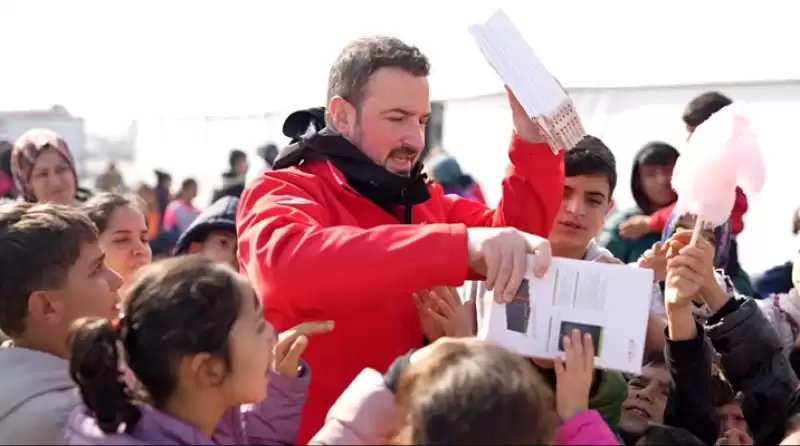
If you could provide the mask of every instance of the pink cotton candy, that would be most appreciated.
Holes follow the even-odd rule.
[[[735,190],[738,184],[749,197],[761,192],[765,179],[765,168],[763,158],[750,122],[739,107],[734,104],[726,107],[716,113],[704,123],[696,128],[686,148],[678,159],[673,174],[672,185],[679,198],[674,210],[680,214],[691,213],[699,216],[699,220],[717,226],[725,223],[730,217],[735,200]]]

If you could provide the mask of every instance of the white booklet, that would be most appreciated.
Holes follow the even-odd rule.
[[[528,115],[540,124],[551,147],[555,152],[571,148],[581,140],[586,134],[572,102],[563,88],[545,67],[502,8],[496,12],[484,23],[470,26],[469,31],[486,59],[514,94]]]
[[[563,356],[562,338],[576,328],[591,335],[595,346],[595,367],[636,374],[641,374],[653,282],[653,270],[626,266],[560,258],[554,258],[545,277],[536,278],[530,269],[513,303],[504,304],[496,303],[492,292],[487,292],[477,304],[478,326],[478,338],[493,342],[521,355],[534,358],[547,359]],[[529,256],[529,265],[534,265],[533,256]]]

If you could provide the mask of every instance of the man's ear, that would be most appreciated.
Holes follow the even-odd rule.
[[[62,318],[62,302],[58,299],[54,299],[48,292],[42,291],[35,291],[28,297],[28,303],[26,319],[49,325],[55,325],[61,322]]]
[[[347,100],[340,96],[333,96],[328,105],[327,112],[330,116],[330,121],[334,129],[342,135],[347,138],[353,135],[357,118],[355,107]]]

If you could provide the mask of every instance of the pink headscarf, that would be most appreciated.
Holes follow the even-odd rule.
[[[74,160],[66,142],[59,134],[47,129],[33,129],[28,131],[16,140],[12,149],[11,164],[11,171],[14,183],[26,201],[32,202],[36,201],[30,182],[30,176],[36,160],[44,149],[54,149],[69,165],[77,183],[77,173],[75,169]]]

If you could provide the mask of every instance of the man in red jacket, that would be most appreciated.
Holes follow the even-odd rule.
[[[471,200],[445,195],[440,187],[426,183],[418,158],[424,146],[424,131],[430,111],[427,59],[417,48],[391,37],[361,38],[345,46],[329,73],[325,130],[308,134],[282,151],[272,170],[247,187],[242,196],[237,218],[240,264],[263,302],[267,318],[279,332],[307,320],[333,320],[337,328],[309,345],[304,356],[314,372],[298,441],[304,445],[322,425],[327,411],[350,382],[366,367],[384,370],[399,356],[423,344],[423,337],[412,293],[437,286],[460,286],[475,270],[485,274],[487,285],[500,298],[511,301],[528,269],[543,275],[551,259],[547,237],[559,208],[563,189],[563,154],[554,154],[540,134],[539,129],[509,92],[514,131],[508,156],[511,162],[503,183],[503,198],[495,211]],[[536,265],[527,265],[527,253],[536,253]],[[487,156],[505,156],[502,151]]]

